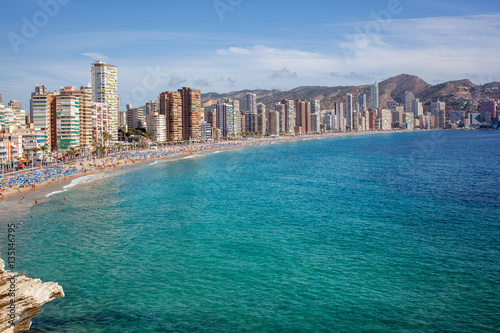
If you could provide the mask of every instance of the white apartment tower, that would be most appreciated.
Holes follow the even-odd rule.
[[[91,71],[92,102],[103,103],[108,103],[110,112],[109,117],[109,129],[113,140],[118,140],[118,110],[117,79],[117,70],[116,66],[108,64],[104,61],[97,61],[92,64]]]
[[[378,83],[373,83],[375,84],[370,85],[370,106],[372,110],[377,110],[379,106],[379,90]]]

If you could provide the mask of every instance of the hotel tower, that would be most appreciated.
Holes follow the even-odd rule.
[[[117,90],[117,70],[116,66],[108,64],[104,61],[97,61],[92,64],[91,71],[92,102],[105,103],[109,105],[109,130],[113,140],[118,140],[118,107],[119,109]]]

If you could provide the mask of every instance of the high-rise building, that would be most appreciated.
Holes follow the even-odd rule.
[[[369,124],[368,126],[369,130],[376,130],[376,120],[377,116],[375,111],[371,110],[370,112],[369,110]]]
[[[412,105],[411,110],[414,115],[414,118],[416,118],[422,115],[423,115],[423,108],[422,104],[419,99],[416,99],[412,100]]]
[[[255,133],[258,131],[257,120],[257,112],[253,113],[249,111],[248,110],[245,114],[245,131],[248,133]]]
[[[165,115],[160,114],[156,112],[151,112],[146,116],[147,132],[152,134],[153,141],[158,142],[166,142],[166,120]]]
[[[416,99],[415,98],[414,94],[410,91],[406,91],[404,95],[404,113],[412,112],[412,101]]]
[[[471,127],[472,126],[479,127],[481,123],[482,119],[481,118],[481,114],[479,113],[469,113],[469,118]]]
[[[285,121],[284,128],[284,133],[289,135],[294,134],[294,129],[296,125],[296,121],[295,102],[292,100],[282,100],[281,103],[285,106],[285,110],[284,121]]]
[[[182,137],[184,140],[199,139],[201,138],[201,94],[200,90],[194,89],[188,87],[184,87],[177,91],[181,94],[182,106]]]
[[[235,111],[233,105],[225,103],[220,103],[216,105],[216,127],[220,129],[222,137],[235,137],[235,116],[234,118]]]
[[[301,101],[300,99],[295,101],[296,121],[296,127],[300,128],[302,133],[311,133],[311,103],[307,101]]]
[[[118,119],[119,101],[117,93],[117,70],[116,66],[108,64],[104,61],[97,61],[91,65],[91,80],[92,102],[107,103],[110,109],[109,120],[109,130],[113,140],[118,140]]]
[[[4,105],[4,99],[3,94],[4,93],[0,92],[0,104],[3,105]]]
[[[32,120],[34,129],[44,132],[46,134],[45,141],[51,150],[57,149],[57,130],[56,98],[59,94],[56,92],[50,92],[44,95],[36,95],[32,97],[33,109],[33,116]]]
[[[391,111],[387,109],[382,109],[380,113],[380,116],[381,130],[391,130],[391,120],[392,118]]]
[[[56,119],[57,124],[56,128],[57,148],[58,149],[68,150],[70,148],[77,148],[80,144],[80,101],[79,97],[71,95],[60,95],[56,97]]]
[[[395,101],[388,101],[387,104],[387,108],[392,111],[395,111],[397,106],[398,106],[398,103]]]
[[[413,113],[411,112],[403,114],[404,129],[405,128],[411,130],[415,129],[414,128],[414,120],[415,118]]]
[[[47,88],[43,85],[38,85],[38,83],[35,87],[35,91],[31,93],[30,106],[30,118],[33,122],[33,96],[38,95],[46,95],[48,92]]]
[[[70,86],[66,86],[61,89],[59,93],[60,95],[69,96],[75,96],[79,98],[80,102],[80,108],[79,112],[80,120],[80,134],[79,145],[82,147],[90,147],[93,141],[92,136],[92,120],[91,97],[92,97],[90,88],[83,88],[78,90],[74,87]],[[36,90],[34,95],[32,95],[32,98],[38,94]]]
[[[354,121],[353,116],[354,118],[353,111],[353,102],[352,95],[347,93],[346,98],[345,110],[346,125],[351,131],[354,130]]]
[[[146,116],[150,114],[151,113],[159,113],[160,111],[160,104],[159,100],[155,100],[157,101],[147,101],[146,104],[145,114]]]
[[[374,110],[378,109],[379,105],[379,92],[378,83],[373,83],[375,84],[370,85],[370,106],[372,110]]]
[[[127,126],[126,111],[119,111],[118,114],[118,125],[121,130],[122,128],[122,131],[126,132],[128,131]]]
[[[257,109],[256,111],[257,99],[256,94],[250,93],[249,92],[246,96],[247,100],[247,109],[246,107],[247,112],[252,113],[256,113]]]
[[[345,132],[346,130],[346,124],[344,112],[344,104],[342,103],[337,103],[336,101],[335,106],[335,114],[337,126],[335,129],[341,132]]]
[[[261,103],[257,103],[257,132],[262,135],[265,135],[267,132],[267,119],[266,108],[265,104]]]
[[[367,110],[367,101],[366,94],[358,94],[357,97],[358,111],[363,112]]]
[[[481,114],[482,120],[482,121],[486,122],[486,113],[490,113],[490,118],[494,118],[497,117],[497,112],[496,110],[497,106],[497,102],[494,100],[489,100],[487,101],[482,101],[480,104],[480,108],[479,110]]]
[[[453,123],[458,124],[461,122],[465,121],[465,111],[452,111],[450,114],[450,122]]]
[[[280,130],[279,111],[274,111],[269,111],[269,121],[268,119],[269,126],[269,130],[268,130],[270,135],[279,135]]]
[[[321,128],[321,104],[320,100],[311,100],[310,103],[311,107],[310,116],[309,124],[310,122],[310,132],[315,133],[320,132]]]
[[[334,111],[325,111],[323,118],[324,130],[327,131],[333,131],[335,128],[335,118]]]
[[[90,108],[92,121],[91,122],[92,134],[93,142],[101,146],[104,146],[106,141],[104,133],[109,133],[109,117],[110,109],[109,104],[103,103],[91,102]],[[126,120],[126,111],[119,111],[119,118],[124,118],[119,121],[124,123],[119,128],[127,127]]]
[[[183,133],[182,129],[183,125],[182,120],[182,103],[181,94],[177,92],[164,92],[160,94],[160,114],[165,115],[166,121],[166,134],[167,140],[178,141],[183,139]]]
[[[446,106],[445,102],[442,102],[438,101],[436,102],[431,102],[431,115],[434,116],[435,122],[435,128],[440,128],[440,129],[445,127],[446,113]]]
[[[8,104],[8,107],[10,107],[17,110],[23,109],[22,103],[20,101],[16,100],[10,100]]]
[[[201,124],[202,137],[201,138],[202,140],[206,140],[211,138],[211,127],[209,123],[205,121],[202,121]]]
[[[403,116],[404,112],[397,110],[392,112],[392,124],[399,125],[402,123],[403,123]]]
[[[276,103],[275,106],[274,111],[276,111],[279,119],[279,132],[277,133],[285,133],[286,131],[286,106],[280,102],[281,103]]]
[[[131,105],[127,105],[127,127],[130,129],[141,129],[146,128],[145,118],[144,116],[144,112],[142,108],[132,108],[132,106]]]
[[[2,131],[8,131],[9,126],[14,126],[17,128],[25,128],[26,126],[25,120],[26,120],[25,110],[13,107],[20,105],[15,104],[12,106],[4,106],[2,103],[0,113],[0,120]]]
[[[242,132],[243,131],[242,126],[242,121],[241,117],[240,104],[238,100],[233,100],[229,98],[224,98],[220,100],[219,99],[218,104],[222,104],[224,103],[233,107],[232,112],[231,119],[231,126],[232,130],[230,131],[228,136],[230,136],[234,137],[239,136]],[[225,136],[224,133],[223,136]]]

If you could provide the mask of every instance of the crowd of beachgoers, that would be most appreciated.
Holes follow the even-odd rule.
[[[0,178],[0,199],[15,192],[21,193],[22,189],[29,188],[36,189],[36,185],[64,180],[73,175],[100,172],[111,169],[118,168],[122,168],[126,165],[152,160],[165,158],[211,150],[221,149],[264,142],[280,140],[290,140],[282,138],[267,138],[265,139],[250,139],[235,141],[230,141],[211,143],[202,143],[177,146],[169,146],[159,149],[148,149],[144,150],[112,152],[103,157],[93,157],[84,159],[69,161],[56,165],[28,170]]]
[[[288,141],[310,139],[322,137],[352,135],[348,133],[329,134],[276,137],[256,138],[248,138],[239,140],[223,141],[207,143],[194,143],[179,145],[167,146],[160,148],[140,150],[109,152],[104,156],[100,157],[92,157],[66,161],[58,164],[26,170],[13,174],[3,175],[0,179],[0,200],[17,193],[21,193],[30,189],[35,190],[37,185],[44,185],[89,173],[95,173],[118,168],[122,168],[126,165],[148,161],[196,153],[205,151],[223,149],[242,146],[274,142],[279,141]]]

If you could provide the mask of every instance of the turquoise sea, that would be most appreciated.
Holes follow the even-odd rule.
[[[176,161],[168,160],[138,165],[103,175],[77,180],[60,193],[33,192],[27,200],[44,197],[38,205],[15,208],[15,202],[1,204],[2,217],[0,235],[5,235],[6,223],[24,221],[17,238],[18,270],[46,281],[59,282],[67,295],[43,306],[44,312],[35,317],[32,328],[34,332],[437,332],[500,332],[500,131],[443,131],[367,135],[260,145],[193,156]],[[0,243],[5,250],[7,239]]]

